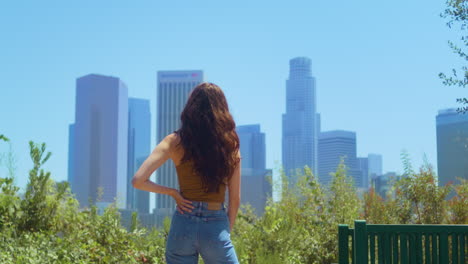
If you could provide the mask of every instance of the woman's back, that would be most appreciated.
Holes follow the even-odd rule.
[[[177,263],[198,263],[198,254],[200,254],[206,263],[238,263],[236,254],[230,238],[230,229],[229,222],[224,202],[226,184],[220,184],[219,188],[217,192],[208,192],[202,183],[202,177],[194,170],[194,160],[183,161],[184,151],[182,144],[178,144],[180,139],[176,132],[170,136],[174,139],[176,147],[172,151],[171,157],[175,165],[179,182],[180,193],[186,200],[191,200],[194,207],[190,212],[179,210],[174,213],[171,223],[171,227],[168,237],[166,248],[166,260],[168,264]]]
[[[215,202],[222,203],[224,202],[225,196],[226,184],[221,184],[218,192],[206,192],[206,191],[202,183],[202,180],[200,176],[194,169],[194,164],[193,160],[182,162],[182,159],[184,155],[184,151],[183,146],[179,144],[175,149],[172,158],[176,168],[178,180],[180,188],[180,192],[184,198],[193,201]],[[176,133],[174,133],[175,137],[178,137]]]
[[[202,256],[205,263],[238,263],[235,251],[230,239],[230,231],[235,221],[240,202],[240,173],[241,163],[239,138],[235,129],[235,123],[230,113],[226,99],[222,90],[217,85],[210,83],[201,83],[193,89],[181,114],[181,125],[180,129],[165,137],[156,147],[137,172],[132,181],[133,186],[140,189],[168,195],[174,198],[176,204],[166,244],[166,260],[168,264],[184,263],[198,264],[198,254]],[[179,190],[153,183],[149,179],[150,175],[170,158],[174,162],[179,180]],[[228,209],[224,205],[225,191],[228,187],[229,193]]]

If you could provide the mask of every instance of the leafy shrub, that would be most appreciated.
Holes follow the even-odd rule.
[[[308,167],[304,167],[303,176],[299,172],[297,184],[290,189],[284,173],[282,174],[283,184],[282,200],[278,202],[269,201],[264,214],[260,219],[256,217],[249,206],[244,206],[233,231],[233,240],[241,263],[326,263],[337,262],[337,227],[339,223],[353,224],[354,219],[358,218],[359,201],[351,179],[346,174],[346,167],[342,161],[333,176],[333,181],[328,189],[321,187],[316,178]]]
[[[337,224],[347,224],[352,227],[354,219],[363,218],[372,223],[399,224],[421,223],[434,224],[444,223],[468,224],[468,181],[461,179],[459,185],[440,187],[436,184],[436,176],[431,166],[426,164],[417,172],[412,171],[408,156],[404,153],[403,158],[405,176],[394,180],[392,190],[386,197],[380,197],[372,188],[365,193],[362,200],[358,198],[352,179],[347,174],[346,166],[341,162],[333,176],[330,186],[321,186],[308,167],[298,171],[292,185],[281,172],[282,199],[277,202],[269,200],[263,216],[257,217],[249,205],[243,205],[231,234],[240,263],[272,264],[279,263],[337,263]],[[41,168],[51,155],[45,148],[45,144],[39,145],[30,142],[30,152],[33,165],[24,197],[19,195],[12,177],[0,177],[0,263],[164,263],[165,244],[171,223],[167,218],[162,229],[141,229],[134,214],[130,232],[123,228],[115,203],[108,206],[100,216],[95,205],[82,210],[66,182],[57,184]],[[445,200],[450,189],[456,194],[451,200]],[[9,140],[0,134],[0,142]]]

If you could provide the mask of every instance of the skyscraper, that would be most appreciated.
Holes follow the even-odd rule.
[[[358,170],[360,170],[362,174],[362,180],[361,180],[363,189],[364,188],[369,188],[371,183],[371,179],[382,175],[382,156],[378,154],[368,154],[368,157],[364,158],[358,158]]]
[[[199,70],[193,71],[158,71],[157,95],[156,142],[158,143],[168,135],[180,128],[180,115],[188,99],[190,93],[194,87],[203,81],[203,72]],[[156,171],[156,183],[173,188],[178,188],[178,181],[176,171],[173,163],[170,159]],[[175,207],[175,203],[172,198],[166,195],[156,194],[156,212],[158,215],[158,222],[166,216],[171,216]]]
[[[272,194],[272,186],[269,177],[272,177],[272,171],[266,169],[266,157],[265,134],[260,131],[260,127],[259,123],[254,125],[249,125],[237,126],[236,128],[240,141],[240,149],[242,158],[241,179],[241,204],[249,203],[255,210],[258,215],[263,215],[267,200]]]
[[[133,98],[129,98],[128,127],[128,159],[127,190],[127,209],[135,209],[141,213],[149,213],[149,192],[140,190],[133,187],[131,183],[131,180],[143,161],[149,156],[151,144],[151,123],[150,104],[149,100]]]
[[[368,189],[369,173],[369,165],[368,161],[369,161],[368,157],[358,157],[357,160],[358,169],[361,173],[361,181],[362,185],[360,186],[355,186],[358,187]]]
[[[443,186],[451,182],[456,183],[458,182],[457,177],[461,178],[468,179],[468,114],[457,113],[455,109],[443,109],[445,110],[440,110],[436,118],[437,150],[437,161],[439,186]]]
[[[117,197],[117,208],[125,208],[127,195],[127,169],[128,93],[126,85],[118,78],[114,77],[91,74],[76,79],[76,106],[74,130],[75,139],[74,143],[73,160],[74,167],[72,189],[82,207],[89,206],[88,199],[90,198],[95,202],[97,198],[98,187],[103,187],[103,194],[97,206],[104,206],[113,202]]]
[[[311,71],[311,59],[304,57],[298,57],[290,60],[290,67],[289,78],[286,82],[286,112],[282,117],[282,161],[285,174],[291,177],[295,174],[296,169],[302,169],[306,164],[317,176],[317,138],[320,125],[318,123],[320,119],[316,112],[316,82]]]
[[[252,175],[260,173],[264,173],[266,166],[266,153],[265,138],[265,134],[260,131],[260,127],[259,123],[254,125],[244,125],[235,127],[239,137],[241,146],[242,166],[242,170],[248,174],[248,175]]]
[[[320,113],[316,113],[316,121],[315,119],[316,129],[315,128],[317,140],[318,142],[318,135],[320,134],[321,130],[321,117]],[[317,152],[318,154],[318,149]],[[318,158],[317,159],[318,161]]]
[[[332,180],[332,176],[329,174],[335,172],[340,162],[341,158],[344,158],[344,163],[347,168],[347,175],[354,178],[355,186],[362,186],[361,177],[361,172],[358,170],[356,152],[356,134],[355,132],[340,130],[335,130],[333,131],[321,132],[319,138],[318,146],[319,158],[319,182],[324,185],[328,185]]]
[[[382,175],[383,175],[383,162],[382,155],[378,154],[368,154],[368,158],[369,176],[370,178],[375,177]]]

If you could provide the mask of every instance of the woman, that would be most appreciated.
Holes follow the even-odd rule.
[[[173,133],[166,136],[156,147],[148,158],[143,163],[132,179],[132,183],[135,188],[147,191],[169,195],[173,197],[177,205],[174,213],[166,246],[166,262],[170,264],[175,263],[198,263],[198,254],[200,254],[206,264],[219,263],[239,263],[236,254],[230,239],[230,232],[235,222],[240,202],[240,162],[239,139],[235,129],[235,123],[229,111],[227,102],[223,92],[218,86],[212,83],[200,83],[191,93],[181,116],[181,128]],[[175,164],[179,183],[180,191],[153,183],[149,179],[150,175],[170,158]],[[226,188],[228,189],[229,197],[227,213],[224,205],[224,200]]]

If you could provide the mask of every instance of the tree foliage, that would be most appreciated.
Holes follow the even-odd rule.
[[[13,185],[13,178],[0,176],[0,263],[149,263],[163,263],[166,233],[161,230],[153,229],[149,230],[135,226],[133,230],[129,232],[121,224],[120,214],[114,204],[105,209],[103,215],[98,215],[96,205],[84,210],[80,210],[78,202],[72,193],[67,182],[57,183],[50,178],[51,174],[42,169],[45,162],[51,157],[51,153],[46,151],[46,144],[37,145],[30,141],[30,154],[33,166],[29,173],[29,179],[24,196],[18,193],[19,188]]]
[[[448,201],[449,213],[448,212],[449,223],[458,224],[468,224],[468,182],[466,179],[458,178],[461,183],[460,185],[455,185],[451,186],[456,195]]]
[[[458,185],[437,187],[436,176],[430,165],[426,164],[417,171],[413,171],[408,155],[404,153],[402,157],[405,170],[403,177],[394,180],[392,190],[386,197],[381,197],[372,188],[365,193],[362,200],[357,196],[352,178],[348,176],[346,167],[342,161],[332,176],[332,181],[329,186],[322,186],[308,167],[299,171],[293,185],[289,184],[288,179],[282,172],[282,199],[278,201],[269,200],[263,216],[256,216],[249,205],[243,206],[231,236],[241,263],[337,263],[337,224],[348,224],[352,227],[354,219],[366,219],[369,223],[392,224],[448,224],[468,224],[468,182],[462,179]],[[132,215],[132,224],[128,231],[121,225],[121,217],[114,203],[99,214],[96,206],[92,204],[90,208],[81,209],[67,183],[56,183],[50,178],[51,174],[41,168],[51,156],[44,145],[29,143],[33,167],[29,174],[29,181],[24,195],[18,194],[19,188],[14,186],[12,177],[0,177],[0,263],[164,263],[164,252],[171,221],[166,220],[162,229],[143,229],[138,222],[136,214]],[[449,200],[445,199],[449,190],[454,190],[455,196]]]
[[[346,174],[346,167],[342,162],[333,176],[333,180],[329,188],[323,188],[307,166],[303,169],[303,174],[298,176],[296,184],[291,187],[283,172],[281,177],[283,183],[282,199],[278,202],[269,201],[262,218],[256,217],[249,206],[244,207],[233,230],[233,238],[241,263],[327,263],[336,262],[337,252],[337,227],[339,223],[346,223],[352,225],[354,220],[358,218],[359,200],[351,180]]]
[[[460,45],[448,40],[448,43],[451,50],[461,58],[465,64],[468,59],[468,55],[466,51],[466,47],[468,44],[468,36],[466,36],[468,12],[468,0],[446,0],[447,7],[441,15],[441,17],[448,20],[446,24],[450,28],[457,27],[461,30]],[[460,70],[452,69],[452,75],[447,75],[443,73],[439,73],[439,77],[443,80],[443,84],[449,86],[457,86],[466,88],[468,81],[468,69],[466,65],[463,65]],[[465,113],[468,111],[468,98],[458,98],[456,101],[462,105],[457,111]]]

